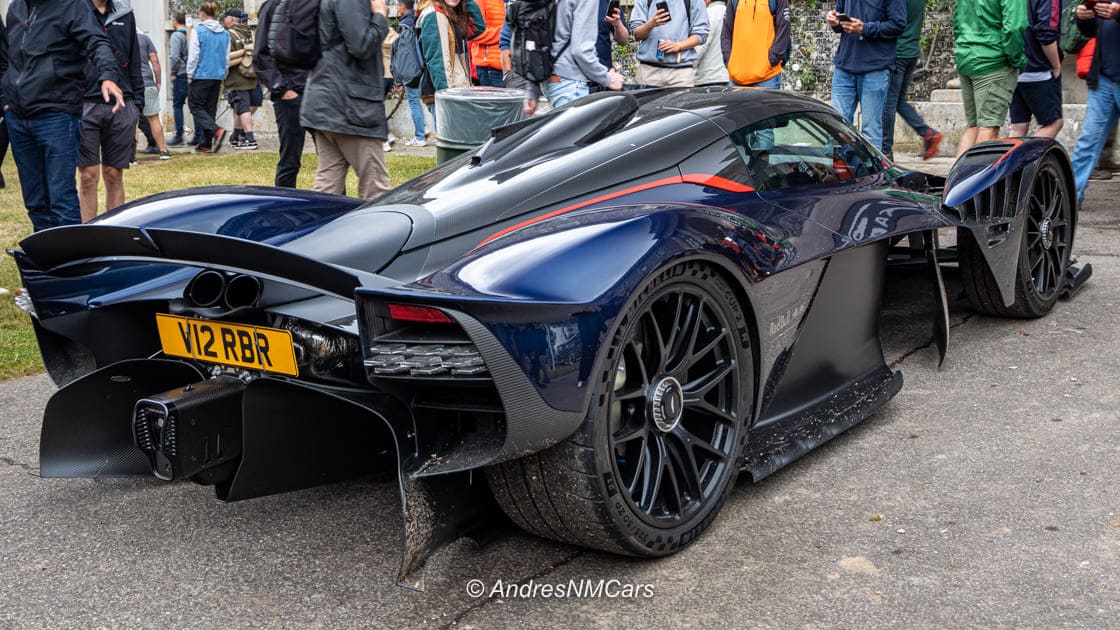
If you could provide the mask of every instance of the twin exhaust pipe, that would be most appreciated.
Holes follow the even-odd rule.
[[[184,297],[195,306],[206,308],[224,306],[230,309],[255,306],[262,294],[262,284],[258,278],[244,274],[230,275],[214,270],[204,270],[195,276],[185,288]]]

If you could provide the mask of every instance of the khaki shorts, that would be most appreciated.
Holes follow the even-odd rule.
[[[144,98],[144,106],[142,115],[146,117],[156,116],[160,114],[159,92],[158,87],[145,87]]]
[[[961,76],[961,88],[967,127],[1002,127],[1007,116],[1012,97],[1017,85],[1018,71],[1012,68],[1004,68],[988,74],[971,77]]]
[[[642,86],[677,87],[693,87],[694,83],[695,71],[693,67],[672,68],[656,66],[640,63],[635,78],[637,83]]]

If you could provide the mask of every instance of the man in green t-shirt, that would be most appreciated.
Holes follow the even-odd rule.
[[[884,106],[883,119],[883,152],[893,161],[893,144],[896,113],[901,115],[903,119],[922,139],[923,145],[922,157],[927,160],[935,156],[944,134],[928,126],[920,114],[907,100],[908,88],[920,54],[920,36],[924,19],[925,0],[906,0],[907,19],[906,28],[896,43],[896,60],[891,72],[888,96]]]
[[[1023,0],[957,0],[953,17],[956,65],[961,81],[962,99],[964,103],[967,128],[962,134],[957,150],[958,156],[976,143],[997,138],[1008,113],[1012,95],[1016,87],[1019,71],[1025,67],[1024,34],[1027,24],[1027,3]]]

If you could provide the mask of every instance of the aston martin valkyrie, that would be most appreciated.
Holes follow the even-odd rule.
[[[1046,138],[1001,140],[975,146],[943,178],[893,166],[830,108],[806,97],[749,89],[693,89],[597,94],[539,117],[497,129],[486,144],[367,203],[339,196],[260,187],[203,188],[157,195],[128,204],[86,225],[51,229],[27,237],[14,252],[45,366],[60,388],[46,406],[40,443],[43,477],[149,476],[213,485],[220,501],[241,500],[367,474],[390,473],[401,483],[405,530],[400,583],[419,587],[424,561],[439,545],[462,535],[484,537],[503,515],[532,534],[636,557],[668,555],[693,541],[711,524],[741,471],[758,481],[879,410],[901,389],[903,376],[885,363],[877,324],[888,265],[910,265],[928,278],[937,304],[930,326],[943,359],[950,331],[942,268],[957,265],[967,298],[982,314],[1038,318],[1084,283],[1092,269],[1072,264],[1077,215],[1070,163],[1062,147]]]

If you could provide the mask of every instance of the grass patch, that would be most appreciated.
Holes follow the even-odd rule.
[[[177,154],[173,160],[163,162],[147,157],[125,173],[126,200],[131,201],[151,194],[198,186],[242,184],[272,184],[278,155],[274,152],[233,152],[216,155]],[[0,380],[35,373],[43,369],[29,317],[14,305],[12,295],[21,284],[13,259],[7,255],[0,257],[0,285],[13,293],[0,298]],[[19,240],[31,233],[31,225],[24,208],[14,161],[10,159],[2,167],[8,187],[0,191],[0,241],[5,249],[17,247]],[[389,154],[387,159],[392,185],[396,186],[432,168],[435,161],[430,158]],[[311,187],[317,160],[314,154],[304,154],[298,187],[307,189]],[[357,191],[357,178],[351,173],[347,181],[347,191]]]

